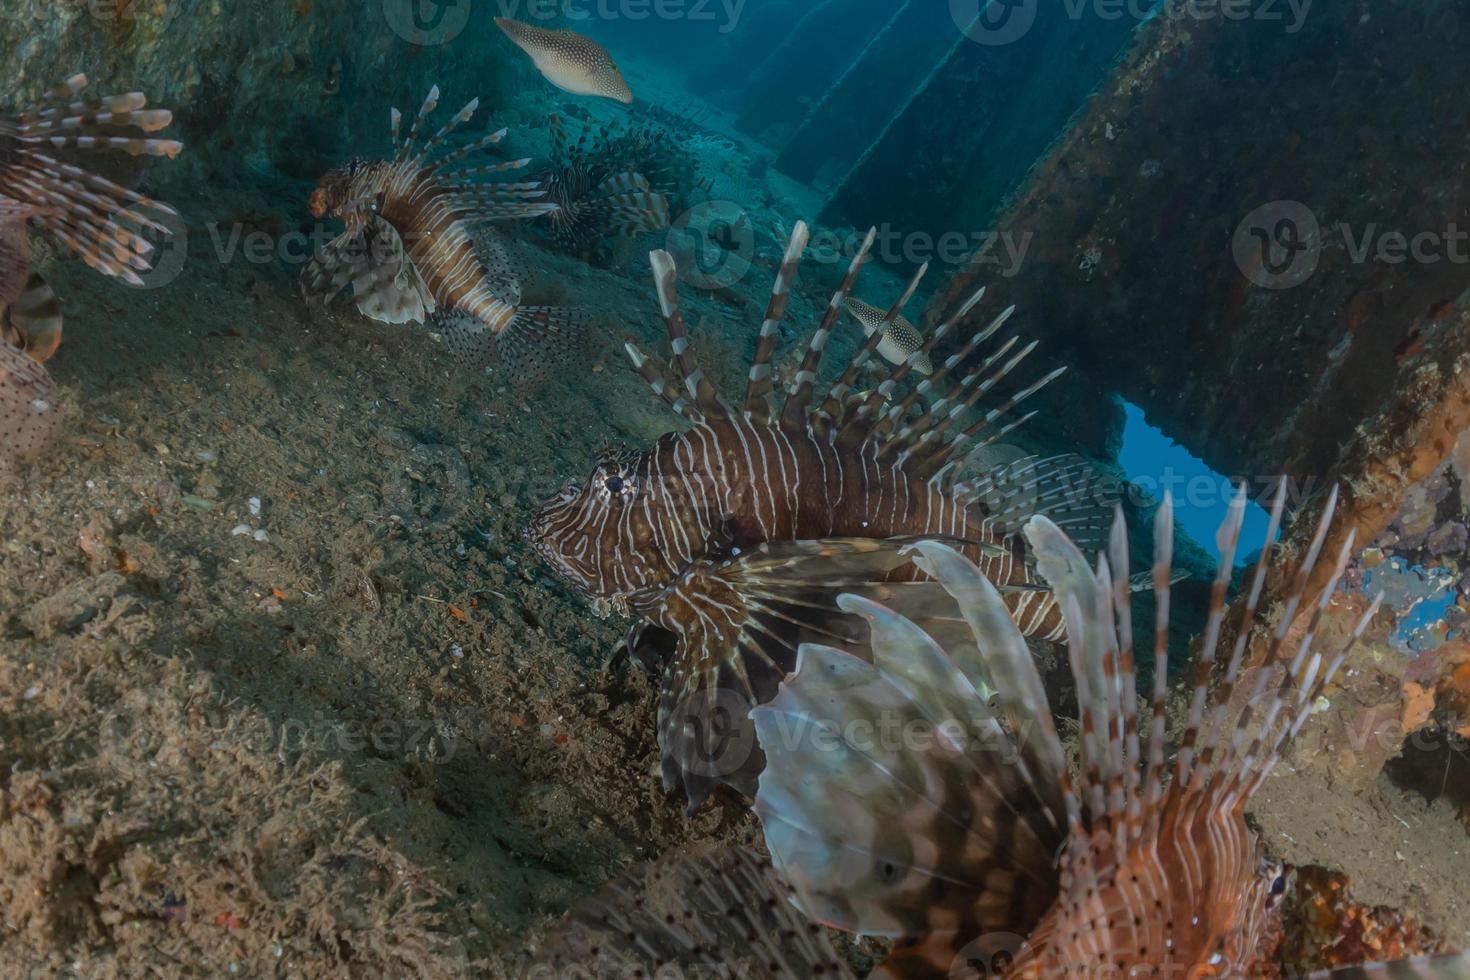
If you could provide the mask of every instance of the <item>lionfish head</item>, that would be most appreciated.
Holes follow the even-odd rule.
[[[329,215],[340,218],[360,204],[360,179],[373,165],[363,158],[354,158],[346,165],[327,172],[321,179],[309,198],[309,209],[313,217],[320,218]]]
[[[615,604],[665,584],[667,563],[657,560],[657,543],[649,522],[647,502],[657,505],[661,502],[650,494],[648,456],[634,452],[603,452],[586,482],[573,482],[545,502],[524,535],[535,551],[585,597]]]

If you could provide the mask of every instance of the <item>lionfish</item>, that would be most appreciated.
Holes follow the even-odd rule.
[[[847,300],[846,309],[864,329],[866,335],[871,336],[875,331],[884,334],[877,348],[877,353],[894,365],[904,364],[908,357],[923,346],[923,334],[909,321],[900,315],[888,320],[884,311],[854,297]],[[932,374],[933,368],[926,356],[914,365],[914,372],[926,376]]]
[[[806,645],[776,700],[752,712],[769,760],[755,801],[785,894],[816,923],[900,940],[874,976],[897,978],[1239,978],[1271,976],[1287,871],[1264,853],[1244,814],[1251,800],[1309,717],[1380,605],[1375,599],[1337,653],[1315,649],[1322,618],[1353,551],[1348,537],[1303,632],[1292,629],[1322,551],[1337,497],[1328,501],[1255,672],[1243,668],[1285,500],[1280,493],[1235,633],[1225,632],[1225,603],[1245,507],[1243,487],[1218,535],[1220,558],[1182,739],[1170,765],[1165,753],[1172,502],[1166,497],[1155,522],[1153,582],[1158,595],[1151,711],[1142,717],[1136,697],[1133,625],[1129,605],[1127,535],[1119,512],[1107,549],[1093,568],[1060,527],[1039,515],[1023,531],[1063,613],[1080,715],[1080,761],[1070,769],[1040,677],[1000,589],[967,557],[942,541],[917,542],[909,554],[969,625],[971,644],[954,646],[923,624],[937,596],[891,607],[854,594],[837,601],[872,629],[865,657],[819,644]],[[647,897],[623,885],[581,912],[560,945],[583,949],[595,942],[604,960],[653,971],[688,965],[712,976],[745,954],[738,941],[720,950],[688,941],[710,930],[679,915],[654,924],[637,917]],[[1470,953],[1318,972],[1310,980],[1463,980],[1470,975]],[[794,978],[816,975],[771,959],[763,975]],[[709,916],[749,914],[690,901],[689,912]],[[665,880],[688,873],[676,856],[659,870]],[[770,897],[759,891],[735,905],[763,907]]]
[[[664,191],[655,188],[641,167],[655,160],[661,141],[648,131],[619,132],[606,126],[594,142],[586,129],[575,142],[569,138],[564,121],[554,114],[548,120],[553,139],[548,169],[537,177],[557,209],[549,215],[552,238],[565,251],[578,251],[608,235],[625,238],[668,228],[670,221],[670,202]]]
[[[79,73],[12,115],[0,115],[0,340],[21,349],[38,363],[51,358],[62,340],[62,305],[42,277],[31,268],[26,229],[28,222],[56,237],[97,271],[137,286],[151,267],[155,247],[142,232],[167,238],[172,232],[160,219],[177,214],[170,207],[52,155],[67,149],[120,151],[133,156],[177,156],[180,142],[147,137],[172,123],[170,110],[147,108],[147,97],[138,92],[114,96],[82,97],[89,80]]]
[[[496,17],[495,22],[509,38],[528,55],[545,78],[558,88],[571,94],[603,97],[630,105],[634,98],[629,86],[607,50],[591,39],[568,30],[547,30],[506,17]]]
[[[1035,348],[1013,337],[981,359],[976,353],[1010,318],[1015,308],[1003,312],[904,397],[894,395],[918,362],[956,330],[984,296],[977,294],[871,393],[854,394],[853,384],[883,336],[875,331],[823,398],[814,398],[822,354],[875,238],[871,231],[811,339],[783,404],[777,400],[771,364],[809,230],[798,224],[784,253],[740,407],[724,403],[698,365],[677,301],[675,262],[667,252],[653,252],[652,262],[663,318],[683,383],[672,383],[654,360],[630,342],[625,348],[637,372],[690,428],[668,433],[647,452],[604,455],[585,484],[574,483],[545,503],[526,536],[536,551],[601,611],[617,610],[639,617],[623,648],[650,670],[662,670],[657,730],[666,789],[681,783],[692,812],[720,782],[751,796],[762,760],[746,713],[774,696],[805,640],[838,644],[859,639],[860,622],[834,606],[838,592],[901,588],[900,549],[918,536],[951,539],[1004,586],[1009,607],[1027,634],[1059,637],[1062,614],[1033,573],[1016,533],[1025,517],[1047,509],[1081,531],[1106,526],[1107,506],[1085,482],[1086,466],[1075,457],[1025,462],[968,483],[957,478],[958,465],[972,448],[1000,439],[1032,416],[1009,420],[1011,412],[1063,372],[1061,368],[1002,399],[968,426],[960,417],[1006,379]],[[888,317],[892,319],[919,286],[922,269]],[[952,374],[962,377],[957,386],[942,388]]]
[[[485,165],[462,165],[470,155],[499,143],[506,135],[504,128],[431,159],[455,130],[473,118],[480,100],[472,99],[431,138],[419,144],[420,129],[439,104],[439,88],[432,87],[406,135],[400,140],[401,113],[391,111],[392,159],[355,159],[325,175],[310,197],[310,211],[317,219],[329,214],[346,222],[346,231],[324,246],[303,271],[302,286],[307,296],[329,302],[351,286],[360,313],[386,323],[422,322],[440,312],[451,348],[471,358],[494,347],[520,359],[573,336],[584,317],[576,311],[519,306],[519,286],[493,256],[500,253],[482,226],[488,222],[535,217],[553,213],[557,205],[540,200],[546,195],[536,182],[480,182],[478,178],[524,169],[529,158]]]

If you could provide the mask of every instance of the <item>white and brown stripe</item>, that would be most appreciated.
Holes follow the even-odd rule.
[[[464,311],[497,336],[510,327],[517,308],[494,290],[493,278],[477,254],[471,230],[476,223],[538,216],[555,212],[558,206],[541,200],[545,195],[538,182],[481,182],[480,178],[524,169],[528,158],[475,167],[457,167],[467,156],[501,142],[504,130],[482,137],[436,159],[431,159],[451,133],[474,116],[479,99],[472,100],[420,147],[417,138],[423,124],[438,105],[439,89],[432,88],[403,141],[398,140],[401,117],[394,109],[392,137],[396,152],[391,160],[355,161],[324,176],[311,197],[311,210],[317,218],[329,213],[346,221],[349,229],[340,241],[345,249],[373,216],[384,220],[399,234],[406,255],[439,309]]]
[[[793,663],[799,636],[849,634],[856,626],[832,604],[839,581],[831,569],[865,569],[875,583],[913,580],[912,568],[895,573],[883,560],[912,539],[935,536],[955,541],[998,582],[1008,585],[1007,605],[1027,635],[1058,638],[1062,616],[1026,561],[1014,512],[989,508],[978,489],[953,480],[955,455],[972,439],[1014,427],[1007,413],[1059,373],[1021,390],[959,433],[947,434],[955,419],[1021,363],[1024,355],[1006,357],[1015,340],[974,368],[965,363],[1009,317],[1009,311],[981,331],[922,386],[934,392],[953,373],[961,376],[954,393],[920,416],[881,407],[884,400],[974,308],[978,297],[945,324],[872,397],[847,394],[883,336],[875,330],[835,387],[813,408],[813,391],[823,351],[874,238],[871,233],[811,339],[783,405],[778,397],[771,367],[808,231],[796,226],[776,277],[744,395],[737,409],[722,400],[698,364],[679,309],[674,261],[666,252],[652,254],[654,279],[679,381],[672,380],[634,344],[627,345],[631,361],[656,394],[693,427],[666,435],[648,453],[619,455],[601,461],[585,485],[571,487],[545,504],[527,535],[540,554],[588,598],[628,610],[673,638],[677,653],[665,671],[660,715],[667,781],[682,779],[694,803],[708,790],[669,757],[682,703],[732,689],[751,706],[768,699]],[[759,761],[724,780],[749,793]],[[750,561],[781,570],[777,578],[748,571]],[[889,314],[891,318],[918,286],[917,276]],[[648,636],[640,629],[632,646]],[[805,560],[808,571],[791,570]]]

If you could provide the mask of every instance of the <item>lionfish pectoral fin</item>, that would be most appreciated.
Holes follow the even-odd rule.
[[[892,570],[906,563],[900,552],[905,540],[827,539],[768,543],[724,561],[695,562],[670,588],[658,622],[677,636],[675,653],[664,669],[659,709],[659,736],[665,787],[672,791],[682,786],[693,812],[718,785],[723,784],[752,797],[763,761],[748,714],[752,708],[770,700],[796,661],[797,648],[806,641],[844,646],[861,636],[861,621],[837,608],[836,598],[842,592],[881,595],[904,585],[885,582]]]
[[[329,304],[350,287],[359,311],[370,318],[389,323],[422,322],[438,308],[426,283],[406,254],[403,242],[396,229],[384,219],[376,216],[366,221],[358,233],[346,233],[326,245],[308,262],[301,275],[301,288],[306,300]]]
[[[368,244],[361,263],[355,268],[351,283],[358,310],[369,318],[390,324],[421,323],[438,308],[424,279],[408,256],[402,239],[395,227],[382,218],[374,217],[369,223],[366,239]]]
[[[924,628],[870,599],[844,594],[840,607],[866,624],[873,660],[815,643],[802,646],[796,672],[784,682],[775,700],[751,713],[767,762],[755,803],[774,862],[809,901],[808,912],[820,920],[851,931],[899,938],[953,930],[969,936],[1004,930],[1023,933],[1037,922],[1060,890],[1053,858],[1064,836],[1052,770],[1005,727],[967,670]],[[993,596],[994,618],[1010,623],[998,594]],[[1012,624],[1013,644],[1025,649]]]
[[[38,362],[45,362],[56,352],[62,337],[63,318],[61,302],[52,289],[39,274],[31,272],[19,297],[5,310],[6,332],[15,337],[26,354]]]
[[[1045,516],[1065,531],[1084,553],[1093,553],[1106,547],[1118,494],[1116,484],[1111,484],[1084,458],[1073,454],[1049,458],[1028,457],[992,469],[976,480],[958,487],[962,496],[983,506],[992,522],[1005,534],[1016,534],[1033,516]]]
[[[598,896],[582,904],[546,946],[538,961],[561,975],[612,976],[754,976],[799,980],[818,976],[849,980],[853,977],[824,932],[804,920],[792,901],[792,890],[765,860],[743,847],[709,851],[676,852],[613,880]]]

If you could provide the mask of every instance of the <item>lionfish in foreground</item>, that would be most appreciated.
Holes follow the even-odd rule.
[[[901,365],[915,352],[923,347],[923,336],[913,324],[901,315],[889,319],[882,310],[854,297],[847,300],[846,309],[863,328],[867,337],[878,331],[883,335],[876,352],[892,364]],[[914,365],[913,372],[927,377],[933,373],[933,367],[926,355]]]
[[[62,340],[62,304],[32,265],[27,234],[28,222],[58,238],[94,269],[138,286],[151,267],[154,245],[141,234],[147,230],[165,239],[172,232],[159,219],[176,213],[169,207],[51,155],[64,149],[117,150],[135,156],[176,156],[182,144],[143,135],[164,129],[173,119],[168,109],[146,109],[147,98],[141,93],[83,98],[87,77],[79,73],[11,116],[0,114],[0,468],[36,458],[55,435],[59,425],[56,388],[42,364],[54,354]]]
[[[1080,530],[1105,529],[1108,508],[1086,484],[1087,468],[1075,458],[1025,462],[965,484],[955,474],[968,451],[1003,437],[1031,416],[1004,422],[1010,412],[1062,372],[1058,370],[1001,400],[969,426],[959,418],[1003,381],[1035,349],[1013,337],[969,368],[979,349],[1014,312],[1006,310],[903,398],[896,388],[975,309],[978,294],[871,394],[854,394],[852,385],[884,335],[873,333],[824,397],[814,398],[821,356],[874,239],[871,231],[806,350],[783,405],[776,397],[771,364],[808,230],[798,223],[778,274],[741,406],[723,403],[699,367],[677,304],[675,261],[659,251],[651,257],[666,327],[683,384],[677,385],[633,343],[626,348],[635,367],[659,396],[693,427],[663,436],[648,453],[610,455],[598,462],[585,486],[572,485],[545,504],[526,537],[542,557],[599,607],[638,615],[625,649],[651,670],[663,667],[658,722],[665,786],[683,785],[693,811],[721,781],[750,796],[762,762],[746,713],[775,695],[805,640],[840,645],[860,639],[861,621],[836,609],[839,592],[887,593],[916,577],[899,551],[917,537],[944,537],[977,561],[1007,594],[1008,605],[1027,635],[1059,637],[1062,615],[1035,576],[1016,532],[1031,514],[1046,510]],[[952,373],[964,375],[953,389],[941,387]],[[917,276],[889,319],[918,287]],[[939,396],[924,410],[921,399]]]
[[[479,361],[494,347],[518,360],[535,361],[546,346],[573,338],[584,316],[574,311],[518,305],[520,285],[503,262],[503,246],[481,226],[488,222],[535,217],[555,212],[557,205],[540,200],[546,195],[536,182],[480,182],[477,178],[524,169],[528,158],[487,165],[462,165],[469,156],[501,142],[507,131],[500,130],[432,159],[447,138],[478,111],[478,98],[465,105],[433,137],[419,144],[420,129],[438,105],[439,89],[433,86],[405,137],[400,139],[401,113],[391,110],[393,158],[372,160],[358,158],[324,176],[310,198],[310,211],[317,219],[329,214],[346,222],[346,231],[322,248],[302,272],[302,287],[306,295],[328,303],[350,286],[360,313],[385,323],[423,322],[437,312],[450,350],[469,361]]]
[[[619,134],[611,127],[603,128],[594,141],[586,129],[575,142],[569,138],[563,119],[553,114],[548,120],[554,141],[548,169],[538,177],[557,209],[548,216],[553,240],[566,252],[582,251],[607,235],[626,239],[668,228],[670,221],[670,199],[660,190],[656,190],[641,168],[645,163],[657,163],[658,152],[668,137],[642,130]]]
[[[166,239],[172,232],[158,219],[176,214],[170,207],[51,155],[60,149],[115,150],[134,156],[177,156],[181,143],[144,136],[170,125],[173,113],[165,109],[148,109],[143,93],[83,98],[87,77],[79,73],[11,116],[0,114],[0,319],[0,336],[38,361],[48,360],[61,341],[61,305],[43,279],[31,269],[25,228],[28,221],[59,239],[94,269],[134,285],[142,285],[140,274],[150,271],[154,245],[141,234],[146,230]]]
[[[863,597],[844,594],[839,603],[872,626],[868,660],[816,643],[802,648],[797,669],[773,702],[753,712],[769,761],[755,803],[788,898],[819,923],[902,940],[874,976],[905,978],[1243,978],[1271,976],[1285,882],[1283,866],[1263,854],[1244,812],[1379,607],[1375,601],[1341,651],[1327,656],[1312,648],[1324,611],[1352,553],[1349,538],[1303,634],[1291,630],[1322,548],[1337,497],[1328,503],[1255,677],[1242,669],[1284,502],[1281,494],[1216,694],[1207,691],[1219,663],[1225,600],[1246,502],[1243,488],[1218,536],[1221,557],[1185,732],[1165,780],[1165,714],[1172,505],[1167,497],[1156,520],[1154,582],[1158,594],[1152,715],[1140,719],[1135,692],[1133,629],[1126,586],[1128,550],[1121,514],[1095,572],[1061,529],[1041,516],[1024,530],[1063,611],[1081,718],[1080,765],[1070,771],[1040,678],[1001,592],[963,555],[940,541],[915,544],[913,557],[969,623],[972,644],[954,647],[911,618]],[[643,914],[648,896],[624,882],[581,912],[556,948],[593,949],[607,962],[652,971],[686,966],[711,977],[748,954],[739,939],[711,949],[712,926],[687,917],[748,918],[771,902],[772,885],[743,896],[727,887],[723,909],[691,898],[680,912],[652,922]],[[1470,953],[1313,973],[1311,980],[1464,980],[1470,976]],[[773,955],[753,975],[778,977],[847,975]],[[692,873],[682,859],[670,859],[657,872],[668,881]],[[1245,695],[1242,711],[1230,719],[1235,694]]]

